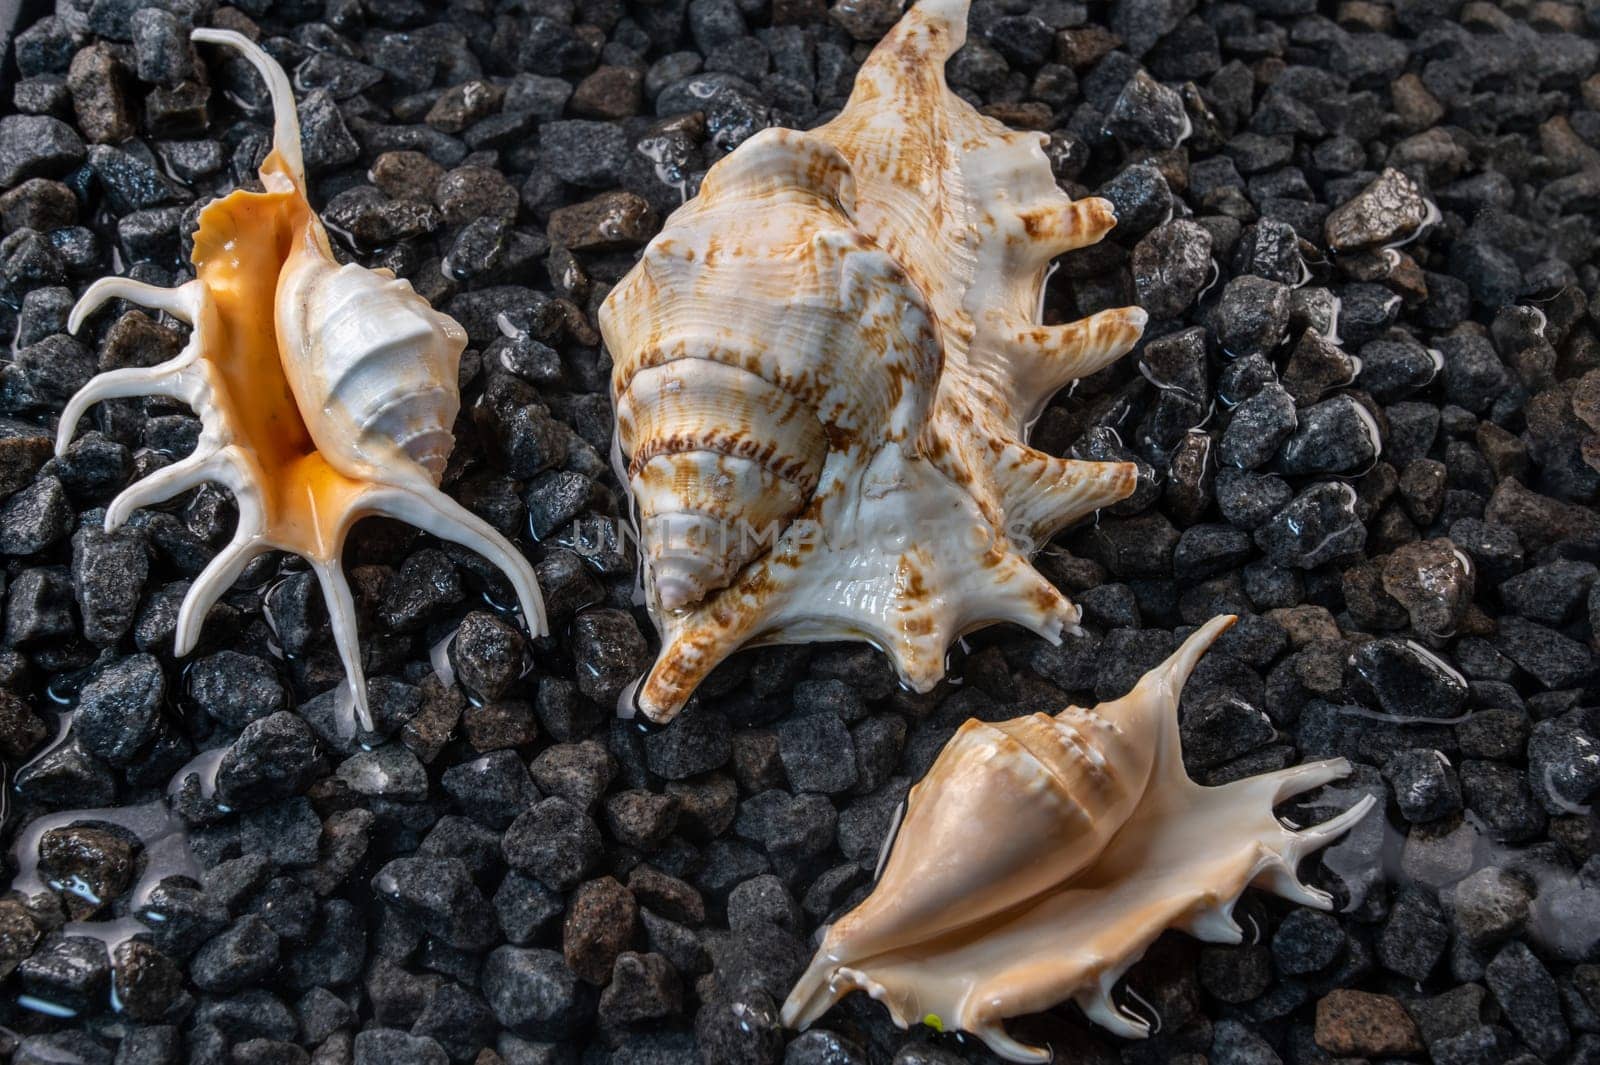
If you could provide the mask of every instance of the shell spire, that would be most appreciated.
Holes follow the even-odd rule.
[[[614,363],[617,440],[639,520],[648,604],[662,638],[662,653],[634,696],[640,710],[658,722],[674,716],[707,673],[741,644],[863,638],[883,649],[906,685],[925,691],[942,678],[947,645],[966,631],[1001,621],[1019,624],[1054,642],[1079,613],[1028,561],[1032,553],[1065,525],[1132,492],[1135,467],[1054,457],[1027,446],[1026,432],[1056,390],[1125,354],[1140,337],[1147,316],[1139,308],[1117,308],[1063,326],[1039,323],[1043,289],[1052,257],[1101,240],[1116,222],[1107,200],[1072,200],[1057,186],[1038,134],[1008,130],[949,91],[943,64],[965,39],[966,0],[924,0],[908,11],[862,66],[848,104],[834,120],[810,132],[767,129],[710,169],[698,197],[679,210],[601,307],[599,321]]]
[[[203,428],[193,453],[127,487],[107,508],[106,530],[121,526],[136,508],[158,504],[205,482],[220,482],[234,494],[240,518],[233,538],[192,582],[178,616],[174,648],[180,657],[194,649],[207,613],[254,558],[273,550],[291,551],[309,560],[324,593],[334,640],[350,684],[355,723],[370,728],[354,598],[339,561],[349,529],[363,516],[388,515],[481,553],[506,573],[531,632],[545,632],[542,602],[530,564],[510,542],[439,489],[459,407],[458,365],[467,337],[458,323],[430,307],[403,279],[335,260],[325,230],[308,203],[297,116],[289,80],[279,65],[248,38],[231,30],[196,29],[193,40],[221,45],[242,54],[267,82],[274,113],[274,143],[260,170],[265,192],[238,190],[204,207],[194,239],[195,280],[170,290],[116,276],[92,283],[68,319],[73,333],[104,303],[115,298],[166,312],[193,328],[179,355],[158,367],[117,369],[94,377],[66,406],[58,427],[57,453],[65,452],[82,417],[99,401],[155,394],[181,400],[197,410]]]
[[[1296,864],[1362,819],[1375,803],[1370,796],[1322,825],[1294,832],[1273,816],[1274,805],[1349,773],[1344,759],[1314,762],[1216,787],[1198,786],[1184,772],[1178,735],[1178,702],[1185,681],[1203,652],[1235,619],[1222,616],[1206,624],[1123,698],[1091,709],[1069,707],[1056,716],[1036,714],[995,724],[967,721],[912,791],[877,884],[869,897],[826,930],[822,944],[782,1009],[787,1026],[806,1028],[844,995],[860,988],[884,1003],[897,1024],[927,1023],[971,1031],[1010,1061],[1047,1062],[1049,1051],[1024,1045],[1006,1034],[1002,1021],[1074,999],[1090,1019],[1125,1037],[1148,1035],[1144,1022],[1113,1005],[1110,995],[1115,984],[1166,928],[1180,928],[1211,942],[1237,942],[1241,934],[1230,913],[1240,894],[1251,884],[1325,910],[1332,899],[1297,880]]]

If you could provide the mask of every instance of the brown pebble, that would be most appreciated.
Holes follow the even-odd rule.
[[[601,987],[607,983],[616,960],[632,939],[639,908],[631,892],[613,877],[606,876],[584,883],[574,892],[563,928],[563,952],[567,967],[583,981]]]
[[[137,131],[129,85],[131,74],[116,57],[108,44],[97,44],[80,49],[73,57],[67,77],[67,85],[72,96],[78,128],[90,143],[115,144],[131,138]]]
[[[643,75],[639,71],[629,67],[601,66],[583,79],[576,88],[569,102],[570,111],[577,116],[606,120],[617,120],[638,114],[641,108]]]
[[[624,191],[614,191],[602,194],[587,201],[559,208],[551,213],[548,228],[548,235],[552,243],[573,250],[614,250],[638,246],[648,241],[658,228],[658,220],[647,202],[635,194]]]
[[[1318,1047],[1336,1055],[1376,1057],[1419,1053],[1423,1047],[1417,1028],[1398,1000],[1390,996],[1339,988],[1323,997],[1317,1004],[1314,1035]]]

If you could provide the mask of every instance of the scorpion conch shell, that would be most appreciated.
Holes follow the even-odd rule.
[[[782,1008],[783,1023],[804,1029],[851,990],[861,989],[885,1004],[898,1026],[918,1023],[970,1031],[1010,1061],[1046,1062],[1049,1051],[1024,1045],[1006,1034],[1002,1020],[1075,1000],[1090,1019],[1125,1037],[1149,1035],[1147,1022],[1112,1003],[1112,987],[1165,929],[1174,927],[1211,942],[1240,942],[1242,932],[1230,914],[1243,889],[1252,884],[1320,909],[1332,908],[1330,896],[1297,880],[1296,864],[1359,822],[1375,804],[1371,795],[1320,826],[1291,832],[1272,813],[1275,805],[1351,772],[1344,758],[1313,762],[1215,787],[1199,786],[1186,775],[1181,758],[1177,712],[1182,686],[1203,652],[1235,619],[1225,615],[1206,624],[1123,698],[1089,709],[1069,707],[1054,717],[1040,713],[999,723],[965,722],[910,794],[876,886],[863,902],[828,928],[817,954]]]
[[[1063,326],[1039,325],[1043,287],[1053,256],[1099,241],[1116,222],[1106,199],[1072,200],[1057,187],[1038,133],[1015,132],[980,114],[948,89],[942,66],[964,40],[967,0],[921,0],[869,56],[841,115],[815,131],[763,130],[710,169],[697,198],[678,210],[601,307],[598,321],[613,357],[619,475],[631,487],[644,559],[647,602],[664,641],[660,657],[633,697],[639,710],[659,722],[675,715],[704,676],[741,644],[863,638],[884,650],[907,686],[927,691],[943,676],[947,645],[964,632],[995,622],[1016,622],[1054,641],[1079,613],[1027,560],[1032,551],[1069,522],[1132,492],[1134,466],[1054,458],[1025,445],[1027,431],[1054,391],[1129,351],[1147,320],[1140,308],[1115,308]]]
[[[116,369],[95,377],[69,401],[58,426],[57,453],[64,453],[83,414],[101,400],[151,394],[180,398],[199,413],[203,430],[192,454],[129,486],[106,509],[107,531],[122,525],[136,508],[161,502],[208,481],[230,488],[240,513],[235,536],[194,581],[181,606],[174,641],[177,655],[193,650],[207,612],[255,557],[274,549],[305,556],[319,577],[358,719],[370,729],[354,601],[339,560],[349,528],[364,515],[388,515],[480,552],[510,578],[528,626],[537,636],[546,628],[540,594],[530,565],[510,542],[439,490],[460,404],[458,367],[466,332],[390,273],[335,262],[324,228],[307,201],[295,100],[283,69],[249,39],[233,31],[196,29],[191,38],[241,52],[267,82],[275,116],[274,145],[259,171],[266,191],[237,190],[203,209],[194,241],[196,280],[169,290],[119,277],[102,278],[91,286],[69,316],[72,331],[107,300],[118,298],[166,312],[194,327],[181,354],[157,367]]]

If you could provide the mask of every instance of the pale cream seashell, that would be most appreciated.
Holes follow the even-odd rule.
[[[220,482],[233,492],[240,515],[235,537],[195,579],[180,608],[175,641],[177,655],[193,650],[207,612],[253,559],[270,550],[292,551],[310,561],[322,586],[338,651],[347,671],[355,716],[370,729],[355,606],[339,557],[350,527],[366,515],[389,515],[480,552],[507,573],[529,627],[537,636],[546,630],[541,598],[530,564],[510,542],[439,489],[460,404],[458,366],[467,335],[456,321],[436,311],[402,279],[334,259],[325,230],[307,201],[298,122],[291,86],[281,67],[249,39],[233,31],[197,29],[192,39],[241,52],[267,82],[275,115],[274,146],[260,169],[265,192],[237,190],[203,209],[193,243],[196,280],[169,290],[116,276],[93,283],[69,317],[73,332],[99,307],[114,297],[167,312],[193,327],[181,354],[160,366],[113,370],[93,378],[66,406],[58,429],[57,452],[65,451],[83,414],[101,400],[152,394],[182,399],[199,413],[203,429],[194,453],[129,486],[107,508],[106,529],[116,529],[139,507],[160,503],[204,482]]]
[[[1175,927],[1210,942],[1240,942],[1241,931],[1230,915],[1240,894],[1251,884],[1317,908],[1331,908],[1330,896],[1297,880],[1297,863],[1348,830],[1374,807],[1371,795],[1325,823],[1298,832],[1285,827],[1272,812],[1275,805],[1351,772],[1345,759],[1313,762],[1215,787],[1198,786],[1184,771],[1178,733],[1178,703],[1183,684],[1205,650],[1235,620],[1227,615],[1208,622],[1123,698],[1089,709],[1070,707],[1055,716],[1036,714],[1000,723],[965,722],[910,794],[877,883],[864,901],[825,930],[821,947],[782,1008],[785,1025],[805,1028],[848,992],[860,989],[882,1002],[900,1027],[920,1022],[971,1032],[1010,1061],[1047,1062],[1049,1051],[1024,1045],[1007,1034],[1002,1021],[1075,1000],[1090,1019],[1125,1037],[1149,1035],[1146,1023],[1112,1003],[1112,988],[1164,930]]]
[[[844,112],[818,130],[763,130],[709,170],[697,198],[678,210],[601,307],[600,326],[613,357],[619,475],[633,490],[650,609],[664,641],[659,659],[634,696],[639,709],[656,721],[673,717],[707,673],[741,644],[860,638],[881,647],[907,685],[925,691],[941,678],[948,644],[964,632],[996,622],[1016,622],[1054,641],[1078,619],[1077,609],[1029,564],[1030,554],[1068,523],[1132,492],[1134,466],[1053,458],[1026,445],[1027,432],[1054,391],[1129,351],[1146,324],[1143,310],[1120,307],[1059,327],[1039,325],[1043,287],[1053,256],[1099,241],[1116,221],[1105,199],[1072,200],[1057,187],[1038,133],[1015,132],[977,112],[947,88],[942,67],[965,38],[966,0],[922,0],[867,58]]]

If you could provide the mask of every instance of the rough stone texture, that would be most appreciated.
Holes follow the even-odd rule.
[[[13,345],[0,370],[0,734],[12,840],[43,814],[156,800],[190,759],[174,798],[202,886],[169,877],[136,905],[134,885],[159,848],[89,819],[45,834],[45,873],[81,887],[32,904],[0,898],[0,975],[9,980],[0,1056],[19,1062],[546,1065],[651,1063],[948,1065],[979,1050],[895,1027],[861,995],[805,1036],[783,1030],[777,1012],[818,931],[866,892],[892,809],[959,724],[1120,694],[1188,628],[1224,611],[1246,615],[1186,693],[1181,734],[1186,764],[1209,784],[1333,754],[1351,759],[1355,778],[1278,812],[1302,825],[1367,792],[1389,810],[1301,869],[1340,904],[1323,914],[1245,894],[1234,947],[1166,936],[1127,980],[1164,1020],[1150,1043],[1081,1035],[1065,1013],[1015,1023],[1066,1060],[1270,1065],[1360,1059],[1504,1064],[1597,1058],[1593,805],[1600,523],[1599,259],[1600,25],[1584,4],[1181,0],[981,3],[947,77],[956,92],[1029,136],[1071,197],[1106,196],[1119,219],[1106,241],[1061,255],[1037,305],[1052,325],[1135,303],[1151,315],[1137,350],[1041,403],[1030,441],[1048,454],[1135,462],[1136,492],[1053,539],[1038,566],[1084,613],[1059,648],[1014,627],[970,632],[933,692],[908,692],[867,645],[769,647],[734,656],[665,729],[612,718],[657,645],[637,595],[626,491],[612,467],[611,362],[593,318],[599,300],[726,152],[770,124],[809,128],[842,107],[860,59],[901,13],[895,0],[714,0],[505,4],[197,4],[77,0],[19,29],[9,110],[0,120],[0,326]],[[235,528],[235,503],[216,485],[141,509],[108,535],[104,509],[127,484],[185,456],[203,428],[183,404],[158,396],[97,403],[58,458],[52,433],[67,398],[96,371],[153,366],[179,353],[187,326],[116,300],[68,332],[69,312],[93,277],[118,273],[161,287],[188,280],[188,237],[202,204],[251,182],[269,143],[262,81],[237,56],[187,40],[190,23],[228,27],[265,42],[296,84],[310,188],[338,261],[391,269],[466,328],[461,415],[442,489],[514,541],[539,571],[552,632],[532,638],[496,569],[470,551],[381,519],[354,526],[343,556],[357,606],[374,729],[339,735],[343,677],[314,574],[277,552],[249,565],[200,629],[193,655],[173,658],[179,602]],[[58,926],[144,913],[149,935],[111,952]],[[17,1007],[23,993],[70,1005],[70,1020]]]

